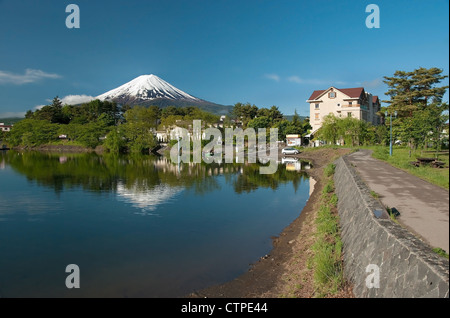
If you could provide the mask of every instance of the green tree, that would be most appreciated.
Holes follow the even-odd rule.
[[[135,123],[145,123],[148,127],[149,128],[156,128],[157,126],[157,122],[159,118],[159,112],[153,108],[148,108],[141,106],[135,106],[126,112],[124,115],[126,122]]]
[[[38,120],[45,120],[51,122],[53,117],[54,117],[53,109],[50,105],[46,105],[35,111],[32,117],[30,117],[30,118]]]
[[[332,144],[336,144],[338,140],[341,136],[342,126],[341,128],[338,124],[339,118],[337,117],[332,113],[328,114],[329,115],[324,116],[323,120],[322,125],[316,134],[316,138],[322,140],[332,143]]]
[[[256,116],[259,117],[270,117],[270,110],[267,108],[259,108],[257,111],[257,112]]]
[[[157,146],[157,142],[152,130],[156,128],[157,120],[157,115],[153,109],[149,109],[141,106],[136,106],[127,111],[124,115],[126,122],[122,127],[124,134],[128,141],[128,146],[131,152],[135,153],[139,153],[145,150],[150,150]]]
[[[117,154],[121,152],[122,152],[126,145],[125,138],[125,137],[121,128],[120,131],[118,128],[114,127],[109,133],[106,137],[106,139],[104,143],[105,148],[111,152],[111,153],[115,153]]]
[[[18,146],[22,145],[31,147],[41,145],[56,140],[58,135],[59,125],[50,123],[46,120],[24,119],[15,124],[12,129],[9,135],[8,139],[9,143],[13,146]]]
[[[312,128],[312,126],[310,124],[310,120],[309,118],[305,118],[302,123],[302,127],[305,134],[311,133],[310,132]]]
[[[346,144],[351,144],[352,146],[356,146],[361,144],[365,142],[368,137],[367,135],[368,131],[368,126],[367,122],[351,117],[346,117],[344,118],[339,118],[337,122],[340,137],[343,138]]]
[[[66,119],[63,115],[62,108],[62,103],[60,99],[56,96],[50,105],[47,105],[37,110],[36,111],[32,116],[29,110],[26,115],[30,118],[31,118],[39,120],[46,120],[53,123],[66,123]]]
[[[248,122],[247,127],[252,128],[256,130],[259,128],[270,128],[271,124],[271,122],[270,118],[265,116],[260,116],[262,117],[257,117],[253,119]]]
[[[283,120],[283,115],[279,110],[277,106],[272,106],[269,110],[269,117],[271,121],[271,126],[275,125],[278,122],[282,120]]]
[[[233,117],[238,120],[242,121],[244,127],[247,127],[248,122],[256,117],[258,112],[258,108],[256,105],[252,105],[249,103],[243,104],[239,102],[234,105],[232,112]]]
[[[169,116],[174,116],[181,115],[180,112],[177,107],[173,106],[169,106],[164,108],[163,108],[161,112],[161,118],[165,118]]]
[[[302,121],[301,123],[300,117],[297,112],[295,108],[294,114],[292,119],[292,123],[294,127],[301,127],[302,125]]]
[[[28,119],[32,119],[33,117],[33,111],[29,110],[28,110],[25,115],[25,118]]]
[[[390,104],[386,109],[389,113],[398,112],[399,117],[393,123],[394,131],[398,133],[403,140],[409,142],[411,148],[416,148],[420,146],[426,147],[430,138],[435,144],[439,144],[440,136],[443,125],[447,119],[448,104],[442,102],[443,97],[449,86],[439,86],[440,82],[449,76],[442,74],[442,69],[433,67],[428,69],[424,68],[419,68],[410,72],[400,71],[396,71],[393,77],[385,77],[384,82],[388,85],[389,89],[385,94],[391,98],[383,102]],[[390,122],[386,119],[386,123]]]
[[[32,119],[24,119],[14,125],[9,134],[8,139],[9,143],[13,146],[18,146],[22,144],[22,137],[26,132],[30,132],[32,129],[32,123],[35,121]]]
[[[369,125],[369,137],[368,144],[374,145],[375,144],[387,145],[389,141],[389,137],[388,130],[386,126],[387,125],[377,125],[375,126]]]
[[[298,132],[298,128],[293,125],[294,124],[285,119],[283,119],[275,124],[274,128],[277,128],[278,130],[278,140],[283,141],[287,140],[286,139],[286,135],[289,134],[297,134]]]
[[[99,121],[95,122],[91,122],[87,124],[80,125],[79,137],[75,140],[83,145],[90,148],[94,148],[101,144],[100,138],[104,137],[108,132],[108,126],[106,126],[104,122]]]

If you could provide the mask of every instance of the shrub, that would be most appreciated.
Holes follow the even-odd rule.
[[[329,164],[329,166],[328,164],[324,170],[324,173],[326,177],[329,177],[333,175],[335,171],[336,166],[334,165],[336,164]]]

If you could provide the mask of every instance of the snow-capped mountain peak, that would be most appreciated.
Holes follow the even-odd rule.
[[[199,99],[184,92],[158,77],[158,76],[152,74],[148,75],[142,75],[134,79],[127,83],[96,97],[98,100],[114,100],[122,103],[126,103],[138,101],[138,100],[145,101],[161,98],[175,100],[184,100],[199,101]]]

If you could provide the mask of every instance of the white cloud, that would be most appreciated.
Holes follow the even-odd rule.
[[[315,79],[304,79],[299,77],[299,76],[294,75],[287,78],[288,81],[291,82],[299,84],[321,85],[331,86],[336,85],[346,85],[346,82],[340,81],[334,81]]]
[[[67,95],[61,99],[63,105],[64,104],[73,105],[90,102],[91,101],[96,99],[95,97],[87,95]]]
[[[20,117],[20,118],[24,117],[26,112],[2,112],[4,113],[0,113],[0,118],[11,118]]]
[[[367,89],[374,89],[379,88],[384,85],[383,80],[382,78],[375,78],[375,79],[368,81],[364,81],[361,83],[360,83],[362,87],[366,88]]]
[[[61,76],[57,74],[47,73],[43,71],[39,70],[31,69],[26,69],[24,74],[18,74],[0,70],[0,84],[10,83],[20,85],[28,83],[32,83],[46,78],[53,79],[61,78]]]
[[[63,105],[67,104],[70,105],[75,105],[89,102],[96,99],[95,97],[82,94],[84,95],[68,95],[60,99]],[[38,105],[34,107],[34,111],[38,110],[47,105],[48,105],[52,104],[53,100],[54,99],[45,99],[48,103],[44,105]]]
[[[297,83],[301,84],[304,83],[304,79],[303,81],[300,77],[296,76],[290,76],[288,79],[288,81]]]
[[[264,77],[268,79],[275,80],[273,81],[279,82],[280,80],[280,76],[276,74],[265,74]]]

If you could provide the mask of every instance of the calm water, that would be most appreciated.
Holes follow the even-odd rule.
[[[70,155],[8,152],[0,152],[0,297],[177,297],[211,285],[228,281],[247,271],[250,265],[272,249],[271,237],[276,236],[299,215],[309,197],[310,183],[306,173],[297,171],[305,164],[298,162],[280,166],[274,175],[259,175],[259,165],[230,164],[188,165],[177,166],[162,158],[143,156],[99,156],[91,154],[74,154]],[[67,289],[64,282],[69,274],[64,271],[68,264],[78,264],[81,274],[81,289]]]

